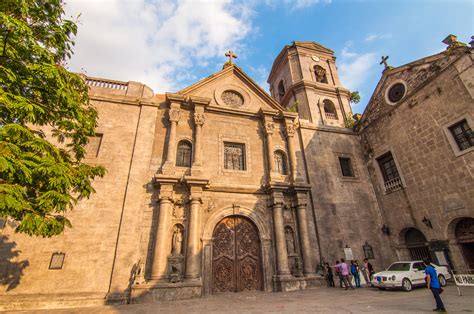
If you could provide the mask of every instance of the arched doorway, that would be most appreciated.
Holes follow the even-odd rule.
[[[474,270],[474,218],[463,218],[456,224],[455,233],[456,239],[460,246],[466,265],[470,270]]]
[[[212,264],[213,293],[226,292],[235,292],[247,290],[262,290],[262,278],[260,248],[260,240],[257,228],[251,220],[242,216],[230,216],[222,219],[216,226],[213,233],[213,242],[212,249],[213,253]]]
[[[430,258],[429,250],[427,244],[427,240],[425,236],[418,230],[414,228],[409,228],[405,234],[405,243],[410,254],[412,260],[421,260],[425,258]]]

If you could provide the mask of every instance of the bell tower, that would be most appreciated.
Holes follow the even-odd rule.
[[[339,127],[344,127],[345,119],[352,117],[352,111],[350,105],[350,91],[342,86],[339,80],[333,51],[315,42],[307,42],[295,41],[290,45],[286,45],[274,61],[268,80],[271,94],[284,107],[297,112],[301,121],[305,121],[320,126],[325,125]]]

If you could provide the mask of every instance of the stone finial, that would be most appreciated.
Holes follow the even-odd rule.
[[[453,35],[454,34],[449,34],[442,42],[447,45],[448,45],[447,50],[454,48],[466,46],[465,44],[458,41],[457,40],[457,36]]]

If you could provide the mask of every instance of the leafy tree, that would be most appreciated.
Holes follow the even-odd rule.
[[[351,93],[350,98],[350,102],[355,104],[359,103],[361,98],[360,99],[360,95],[358,91],[355,91]]]
[[[85,155],[85,147],[97,124],[97,111],[89,104],[88,87],[79,75],[69,72],[65,68],[65,63],[71,56],[74,43],[72,39],[78,29],[74,22],[63,18],[64,13],[62,0],[2,0],[0,4],[0,217],[12,219],[17,222],[16,231],[38,236],[49,237],[60,234],[66,226],[72,226],[65,215],[80,199],[88,197],[95,191],[91,185],[93,178],[105,175],[105,168],[98,166],[91,166],[81,162]]]

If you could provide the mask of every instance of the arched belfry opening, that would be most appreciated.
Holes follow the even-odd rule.
[[[228,292],[233,292],[257,290],[262,290],[263,286],[261,249],[260,239],[258,230],[256,226],[250,219],[243,216],[235,215],[223,218],[215,227],[213,233],[212,256],[212,289],[213,293]]]

